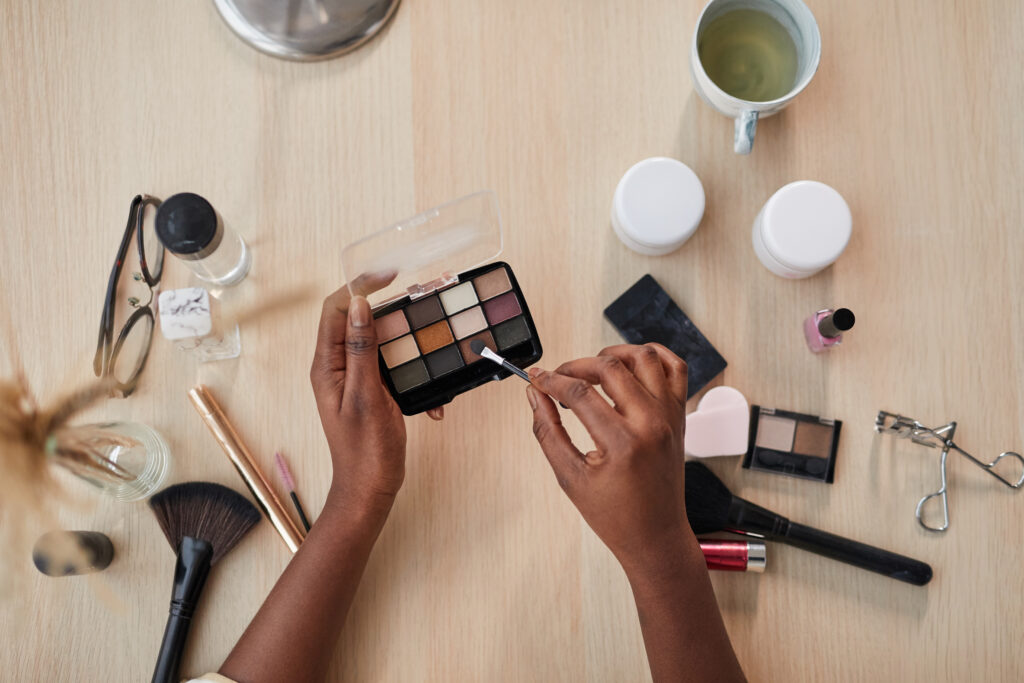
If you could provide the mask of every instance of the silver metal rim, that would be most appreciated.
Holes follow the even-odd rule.
[[[309,53],[280,43],[256,29],[239,13],[231,0],[213,0],[221,17],[230,28],[241,40],[259,51],[271,56],[293,61],[320,61],[334,58],[357,49],[377,35],[388,23],[394,15],[401,0],[392,0],[387,12],[383,18],[369,27],[361,35],[355,36],[341,43],[334,49],[325,53]]]
[[[766,550],[766,544],[762,543],[750,542],[748,545],[748,563],[747,570],[751,572],[761,573],[765,572],[767,555]]]

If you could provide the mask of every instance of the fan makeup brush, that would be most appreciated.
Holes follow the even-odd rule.
[[[722,481],[703,463],[688,461],[685,465],[685,501],[687,514],[693,531],[698,534],[725,531],[750,534],[784,543],[915,585],[926,585],[932,577],[932,568],[926,563],[799,524],[732,494]]]
[[[260,512],[242,495],[222,485],[206,482],[189,482],[168,487],[151,498],[149,504],[168,542],[177,554],[177,559],[168,619],[151,683],[177,683],[180,662],[193,616],[211,567],[224,557],[260,519]]]

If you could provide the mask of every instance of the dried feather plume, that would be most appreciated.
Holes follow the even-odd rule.
[[[0,449],[2,453],[4,476],[0,478],[0,519],[6,517],[12,509],[31,507],[39,503],[52,485],[47,464],[50,458],[73,471],[121,479],[131,478],[130,474],[105,458],[97,445],[96,435],[88,429],[67,427],[72,417],[109,393],[109,382],[96,382],[70,393],[49,406],[40,406],[31,391],[22,372],[16,378],[0,380]],[[105,438],[109,444],[110,435],[106,432]]]

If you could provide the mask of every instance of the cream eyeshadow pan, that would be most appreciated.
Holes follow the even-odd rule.
[[[505,266],[501,265],[439,292],[403,305],[396,310],[392,305],[374,316],[381,357],[395,391],[399,394],[422,388],[430,383],[483,360],[468,349],[472,339],[480,339],[493,348],[503,351],[530,341],[534,333],[525,308]]]

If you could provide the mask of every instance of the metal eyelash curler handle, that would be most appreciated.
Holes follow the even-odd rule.
[[[986,463],[969,454],[954,443],[953,438],[957,425],[955,421],[936,429],[928,428],[916,420],[881,410],[876,417],[875,430],[880,433],[892,433],[901,438],[907,438],[914,442],[928,447],[941,449],[940,464],[940,475],[941,487],[936,491],[926,495],[919,500],[915,512],[918,523],[928,531],[943,532],[949,528],[949,516],[947,474],[946,465],[949,452],[954,450],[968,459],[1005,485],[1013,489],[1018,489],[1024,486],[1024,458],[1018,452],[1006,451],[990,462]],[[926,503],[935,498],[939,498],[942,504],[943,522],[942,526],[931,526],[925,521],[923,513]],[[1014,458],[1021,464],[1021,474],[1015,482],[994,469],[1005,458]]]

